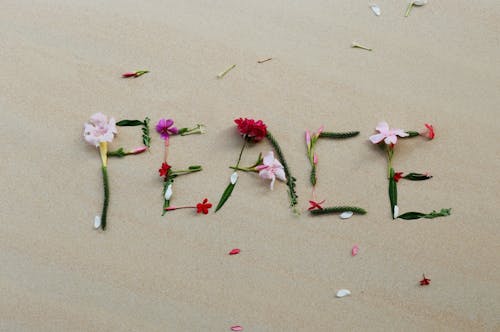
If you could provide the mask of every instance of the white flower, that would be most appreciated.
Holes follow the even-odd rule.
[[[286,181],[286,176],[282,165],[278,160],[274,158],[274,154],[271,150],[263,159],[263,164],[256,167],[259,172],[259,176],[264,179],[271,179],[270,189],[273,190],[274,183],[276,178],[282,181]]]
[[[101,113],[97,113],[92,115],[88,123],[84,123],[84,139],[90,144],[95,145],[97,148],[101,142],[112,142],[115,134],[117,134],[117,130],[115,120],[112,116],[109,120],[107,116]]]

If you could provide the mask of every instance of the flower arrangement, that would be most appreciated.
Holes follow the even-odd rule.
[[[398,138],[408,138],[422,136],[430,140],[434,139],[435,135],[434,128],[431,124],[425,124],[426,130],[421,132],[390,128],[387,122],[383,121],[376,126],[378,133],[368,137],[372,143],[380,146],[386,150],[387,160],[387,174],[389,185],[388,189],[391,208],[391,214],[393,219],[399,218],[406,220],[425,218],[430,219],[438,217],[450,215],[452,209],[441,209],[439,212],[433,211],[429,213],[413,212],[408,212],[403,214],[399,214],[399,209],[397,201],[398,196],[397,191],[397,183],[402,179],[417,181],[427,180],[433,178],[427,173],[419,173],[411,172],[403,177],[404,172],[395,172],[392,163],[396,145]]]
[[[103,179],[104,195],[103,207],[101,215],[94,218],[94,228],[105,230],[107,223],[107,213],[109,202],[109,184],[107,166],[108,156],[114,157],[113,156],[123,157],[127,155],[135,155],[146,151],[148,146],[136,148],[130,151],[125,151],[122,147],[115,151],[108,152],[108,143],[111,143],[118,132],[116,126],[120,124],[120,122],[117,123],[113,117],[108,118],[107,116],[101,113],[97,113],[92,115],[89,121],[84,124],[84,138],[86,142],[98,148],[100,153],[101,161],[101,167]]]
[[[221,208],[230,197],[238,179],[238,171],[251,172],[258,172],[260,177],[270,181],[270,189],[273,190],[276,178],[281,181],[286,182],[289,188],[289,195],[292,208],[297,204],[297,196],[295,192],[295,179],[291,175],[285,159],[279,145],[275,139],[270,133],[262,120],[255,121],[254,119],[244,118],[239,118],[234,120],[238,131],[243,138],[244,142],[237,161],[236,166],[229,167],[234,170],[230,178],[230,182],[223,193],[217,205],[215,213]],[[276,158],[273,151],[269,151],[263,159],[261,153],[254,165],[247,167],[239,167],[245,146],[250,143],[257,143],[263,140],[266,137],[273,147],[278,157]]]
[[[173,194],[173,187],[174,179],[179,176],[201,171],[203,166],[197,165],[192,165],[183,170],[173,170],[171,166],[167,162],[170,143],[170,137],[176,135],[184,136],[194,134],[201,134],[205,133],[205,126],[200,124],[197,125],[193,128],[178,128],[174,126],[174,121],[171,119],[167,119],[161,118],[156,125],[156,130],[164,141],[164,145],[165,149],[164,154],[164,159],[160,168],[158,171],[161,178],[163,178],[163,195],[164,199],[162,216],[169,211],[179,210],[177,209],[196,208],[199,214],[201,212],[207,214],[210,207],[212,206],[207,199],[195,206],[189,206],[173,207],[169,205]]]
[[[317,142],[320,138],[335,139],[344,139],[357,136],[360,131],[336,132],[325,132],[322,125],[316,132],[311,134],[310,130],[306,130],[305,139],[308,159],[311,166],[310,178],[310,182],[312,186],[312,197],[309,201],[310,206],[309,206],[308,211],[314,216],[327,214],[348,212],[352,212],[349,217],[354,213],[361,214],[366,214],[365,210],[361,208],[353,206],[333,206],[324,208],[322,205],[326,200],[318,201],[316,198],[315,188],[317,183],[317,170],[319,158],[315,150]]]

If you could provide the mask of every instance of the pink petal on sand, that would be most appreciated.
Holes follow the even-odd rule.
[[[359,249],[358,245],[354,245],[352,248],[351,252],[352,256],[356,256],[358,254],[359,250]]]
[[[229,253],[229,255],[235,255],[240,253],[240,249],[234,248],[236,249],[232,249]]]
[[[238,325],[234,326],[232,326],[231,329],[231,331],[243,331],[243,327]]]

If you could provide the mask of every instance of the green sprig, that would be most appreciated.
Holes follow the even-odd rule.
[[[268,130],[266,136],[275,151],[279,160],[283,166],[286,178],[287,178],[288,193],[290,202],[290,207],[294,207],[297,205],[298,201],[297,202],[298,196],[295,190],[296,183],[296,178],[291,175],[288,165],[285,159],[281,149],[278,143],[272,134]]]
[[[366,214],[366,210],[362,208],[353,206],[334,206],[332,207],[327,207],[322,209],[318,209],[312,210],[310,212],[313,216],[329,214],[340,213],[348,211],[354,212],[353,213],[362,215]]]
[[[339,139],[343,139],[357,136],[359,133],[359,131],[350,131],[348,132],[321,132],[319,136],[321,138]]]
[[[104,196],[103,207],[101,217],[101,226],[104,231],[106,228],[107,211],[109,203],[109,183],[108,178],[107,167],[106,166],[102,166],[102,170],[104,189]]]
[[[451,215],[451,208],[446,209],[442,208],[439,212],[435,211],[435,210],[429,213],[413,212],[409,212],[402,214],[398,216],[399,219],[410,220],[418,219],[422,218],[431,219],[439,217],[442,217]]]
[[[395,174],[394,170],[391,166],[389,176],[389,187],[388,189],[391,207],[391,214],[393,219],[395,219],[394,214],[394,208],[397,204],[397,184],[394,178],[394,174]]]

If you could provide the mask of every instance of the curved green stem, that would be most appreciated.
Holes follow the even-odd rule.
[[[103,183],[104,187],[104,199],[102,212],[101,217],[101,226],[104,231],[106,227],[106,225],[107,212],[109,201],[109,184],[108,179],[107,168],[106,166],[102,166]]]

